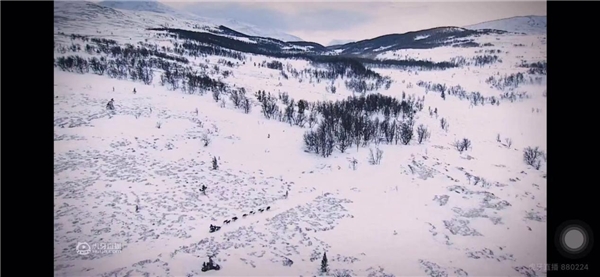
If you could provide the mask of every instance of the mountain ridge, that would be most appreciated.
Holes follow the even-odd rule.
[[[547,32],[547,16],[538,16],[531,15],[527,16],[516,16],[507,18],[492,20],[466,26],[463,28],[472,29],[493,29],[506,31],[508,32],[523,33],[531,35],[546,34]]]

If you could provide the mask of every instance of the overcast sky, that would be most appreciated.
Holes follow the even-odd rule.
[[[213,2],[193,0],[158,0],[162,3],[207,17],[229,18],[254,25],[259,28],[263,27],[280,30],[307,40],[327,45],[333,40],[356,40],[367,39],[391,33],[400,33],[441,26],[464,26],[492,20],[516,16],[531,15],[546,15],[546,1],[521,1],[517,2],[501,1],[476,1],[460,2],[438,1],[372,1],[368,2],[348,1],[313,1],[309,0],[299,1],[223,1]]]

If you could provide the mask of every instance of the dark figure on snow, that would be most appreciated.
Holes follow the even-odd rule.
[[[287,190],[284,196],[286,197],[284,198],[288,198],[288,192]]]
[[[106,108],[109,110],[114,110],[114,99],[111,98],[111,99],[107,104]]]
[[[220,226],[216,226],[211,224],[210,227],[210,231],[211,233],[217,231],[221,228]]]
[[[136,89],[134,87],[133,91],[134,95],[136,93]]]
[[[135,207],[135,211],[138,212],[139,212],[139,207],[137,204]]]
[[[268,212],[270,210],[270,206],[269,205],[266,209]]]
[[[208,271],[209,270],[220,270],[220,266],[213,261],[211,256],[210,258],[209,256],[209,261],[208,263],[204,262],[201,270],[204,272]]]
[[[233,217],[232,220],[233,221],[235,222],[238,218],[237,217]]]
[[[242,217],[247,217],[249,215],[247,214],[243,214]]]

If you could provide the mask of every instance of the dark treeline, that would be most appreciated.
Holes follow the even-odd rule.
[[[230,51],[219,47],[215,47],[210,45],[201,45],[189,40],[187,40],[180,44],[179,44],[181,48],[185,49],[185,54],[195,57],[206,57],[211,55],[220,56],[236,59],[241,61],[245,61],[246,57],[242,54],[238,52]]]
[[[468,92],[463,88],[460,85],[448,87],[446,84],[442,84],[430,82],[419,81],[416,86],[422,87],[426,89],[426,93],[430,91],[436,92],[440,93],[441,97],[445,100],[446,96],[449,95],[456,97],[462,100],[466,100],[475,106],[488,104],[493,105],[500,105],[499,99],[493,96],[489,97],[485,97],[479,92],[474,91]]]
[[[537,61],[539,62],[529,63],[524,62],[519,66],[521,67],[528,68],[528,69],[527,73],[530,74],[547,75],[547,62],[545,61]]]
[[[63,56],[55,59],[55,65],[64,71],[73,72],[83,74],[91,72],[100,75],[107,75],[112,78],[121,79],[130,79],[134,81],[140,81],[146,84],[151,84],[154,76],[152,68],[157,66],[156,64],[164,62],[157,59],[152,60],[138,59],[129,59],[121,58],[107,59],[103,57],[98,58],[94,57],[86,59],[75,55]]]
[[[143,53],[152,53],[150,52],[144,52],[143,48],[139,48],[124,47],[125,51],[111,51],[109,56],[94,57],[86,59],[75,55],[68,56],[55,59],[55,66],[65,71],[80,73],[85,73],[92,72],[99,75],[107,75],[112,78],[123,79],[130,79],[134,81],[140,81],[146,84],[151,84],[154,77],[154,69],[158,69],[162,71],[160,78],[160,84],[167,87],[172,90],[179,89],[189,93],[212,91],[218,91],[222,92],[227,90],[226,84],[220,81],[211,78],[203,71],[206,67],[200,67],[200,71],[194,69],[190,66],[184,66],[179,63],[166,60],[162,54],[155,58]]]
[[[479,66],[483,66],[500,62],[502,62],[502,60],[496,55],[478,55],[469,59],[468,59],[462,56],[459,56],[451,58],[450,61],[453,64],[458,67],[466,66],[470,65]]]
[[[486,79],[486,83],[499,90],[503,91],[507,89],[511,90],[516,89],[519,85],[524,84],[541,84],[543,81],[543,77],[539,76],[529,76],[529,78],[523,73],[520,72],[501,76],[499,72],[495,76],[491,76]]]
[[[311,64],[317,68],[307,68],[299,71],[290,64],[284,65],[279,61],[274,60],[269,62],[265,61],[261,63],[254,63],[255,66],[261,67],[265,67],[276,70],[280,70],[280,75],[287,80],[291,77],[298,79],[301,83],[305,78],[312,82],[321,83],[322,80],[333,81],[337,79],[346,79],[345,84],[349,90],[359,93],[364,93],[382,88],[389,89],[391,85],[392,81],[390,77],[385,77],[365,67],[359,62],[355,60],[342,57],[328,57],[327,59],[323,59]],[[333,85],[328,87],[329,92],[335,93],[336,89]]]
[[[382,68],[419,68],[419,70],[443,70],[457,67],[457,65],[451,62],[436,62],[421,60],[410,59],[400,60],[393,60],[389,59],[375,60],[361,58],[357,58],[357,61],[362,62],[362,63],[371,67]]]
[[[183,57],[166,53],[170,50],[165,47],[159,48],[158,46],[140,42],[139,45],[135,46],[130,44],[126,44],[122,46],[116,45],[106,41],[91,39],[96,44],[86,44],[84,51],[89,54],[102,54],[110,56],[108,57],[131,59],[131,58],[138,59],[149,58],[147,57],[152,56],[164,59],[180,62],[185,64],[189,63],[189,59]]]

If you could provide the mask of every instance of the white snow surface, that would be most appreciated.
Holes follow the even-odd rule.
[[[431,129],[431,138],[422,144],[378,145],[384,152],[381,165],[368,164],[369,147],[352,148],[327,158],[304,152],[302,135],[307,129],[264,118],[254,98],[251,114],[245,114],[228,102],[222,107],[209,96],[170,91],[158,83],[158,74],[151,85],[92,74],[76,74],[55,69],[54,104],[55,276],[318,276],[322,256],[326,250],[331,275],[373,276],[544,276],[544,272],[535,266],[546,262],[546,165],[537,170],[523,163],[522,150],[529,146],[546,148],[546,108],[545,83],[519,87],[532,97],[520,101],[473,107],[468,102],[448,95],[445,99],[414,84],[421,81],[459,85],[491,97],[502,93],[483,82],[491,75],[523,72],[510,61],[483,67],[466,67],[443,71],[374,70],[395,80],[390,89],[378,92],[401,99],[403,93],[426,98],[424,111],[416,114],[416,122]],[[351,95],[340,80],[335,80],[336,95],[326,91],[327,82],[280,78],[277,71],[252,64],[277,59],[248,55],[252,60],[231,69],[234,77],[221,78],[230,85],[246,88],[250,96],[256,91],[287,92],[292,98],[313,101],[341,100]],[[141,28],[128,28],[115,21],[128,11],[111,11],[105,26],[90,25],[84,20],[61,21],[55,28],[57,42],[66,43],[60,32],[104,37],[131,44],[130,38],[164,44]],[[507,36],[506,51],[522,51],[517,57],[532,62],[544,58],[545,46],[525,39],[522,47],[512,47],[516,38]],[[78,242],[123,244],[121,253],[78,255],[75,248]],[[472,141],[473,149],[460,154],[450,145],[454,140],[465,137]],[[222,270],[201,273],[201,265],[212,254]],[[312,67],[306,60],[278,60],[298,70]],[[442,48],[420,52],[434,60],[437,55],[450,55]],[[213,67],[222,56],[190,61],[194,67],[202,61]],[[152,17],[150,25],[162,22],[184,24],[181,20]],[[450,128],[444,132],[438,124],[441,117],[447,118]],[[116,101],[114,114],[104,108],[109,99]],[[208,233],[209,224],[223,226],[219,232]],[[428,114],[426,107],[436,108],[440,117]],[[218,158],[219,169],[211,169],[212,157]],[[357,169],[350,168],[348,159],[357,158]],[[208,146],[202,145],[203,134],[212,140]],[[201,185],[209,186],[205,196],[199,192]],[[234,216],[240,217],[235,223],[222,224]],[[256,210],[268,206],[272,209],[261,213]],[[109,34],[114,27],[123,32]],[[254,210],[256,215],[240,216]],[[74,53],[55,53],[56,57]]]
[[[466,26],[464,28],[476,30],[479,29],[493,29],[519,33],[524,33],[530,35],[538,35],[547,33],[547,16],[518,16],[514,17],[484,22],[472,25]]]

